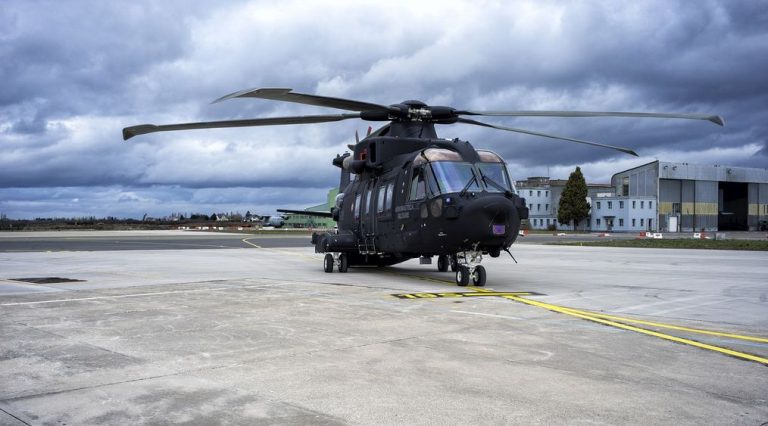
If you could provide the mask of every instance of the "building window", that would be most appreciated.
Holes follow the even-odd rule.
[[[624,208],[624,201],[619,201],[619,208],[622,209]]]
[[[549,196],[549,191],[547,191],[549,190],[545,191],[545,196],[549,197],[547,196]]]
[[[650,209],[654,208],[652,206],[653,204],[652,203],[654,202],[650,201],[648,203],[649,210]]]
[[[608,209],[612,209],[612,201],[608,201],[607,203],[607,207]]]
[[[623,177],[622,184],[622,194],[620,195],[628,196],[629,194],[629,177]]]
[[[652,220],[650,217],[648,220],[648,227],[651,228],[652,228]]]
[[[548,211],[549,209],[549,204],[545,204],[545,210]]]
[[[619,218],[619,226],[622,227],[624,226],[624,220],[623,218]]]
[[[644,201],[641,201],[640,204],[640,208],[643,209],[644,207]]]
[[[596,204],[596,208],[599,209],[601,208],[601,202],[597,201]]]
[[[539,189],[537,192],[537,197],[540,197],[541,196],[541,192]]]
[[[632,202],[632,209],[635,209],[636,207],[636,202],[634,199]]]
[[[681,204],[679,203],[672,203],[672,211],[673,213],[677,213],[679,214],[681,210]]]
[[[532,190],[529,190],[529,196],[532,196],[533,194]]]
[[[632,220],[632,227],[635,227],[636,225],[636,220],[634,217]]]
[[[546,221],[547,226],[551,225],[550,224],[550,220],[551,219],[547,218]]]
[[[640,220],[640,226],[643,227],[644,227],[644,220],[642,217]]]
[[[599,227],[601,223],[601,219],[599,218],[598,217],[595,221],[596,225],[597,226]]]
[[[537,205],[537,211],[540,211],[540,206],[542,205],[538,204]]]

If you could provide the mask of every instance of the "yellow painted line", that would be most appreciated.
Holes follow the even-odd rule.
[[[766,358],[713,345],[703,343],[662,333],[609,320],[592,316],[553,305],[523,298],[518,296],[504,296],[504,298],[539,307],[553,311],[614,327],[652,336],[667,340],[721,353],[731,356],[756,362],[768,365],[768,358]]]
[[[595,317],[614,320],[621,322],[625,322],[645,325],[662,328],[694,333],[710,335],[742,340],[765,343],[768,343],[768,338],[757,337],[702,329],[679,326],[657,322],[647,321],[611,315],[565,307],[554,305],[562,309]]]

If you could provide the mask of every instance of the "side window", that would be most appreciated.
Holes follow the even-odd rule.
[[[358,194],[356,194],[354,206],[353,205],[354,217],[355,219],[359,219],[360,215],[360,211],[361,195],[359,192]]]
[[[385,209],[387,211],[391,210],[393,202],[393,198],[394,184],[393,182],[390,182],[387,186],[386,190],[386,194]]]
[[[423,170],[419,169],[414,169],[414,175],[411,182],[410,197],[411,200],[420,200],[425,198],[426,194],[426,188],[423,174]]]
[[[370,194],[371,192],[367,187],[364,191],[364,193],[362,201],[364,210],[362,214],[366,215],[370,212],[369,205],[369,199],[371,198]]]
[[[380,186],[378,191],[377,206],[377,213],[382,213],[384,210],[385,202],[385,198],[387,187],[388,186],[383,185],[381,186]]]

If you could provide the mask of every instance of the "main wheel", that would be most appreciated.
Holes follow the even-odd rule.
[[[469,282],[470,276],[469,267],[462,265],[458,265],[456,273],[456,282],[458,286],[467,286]]]
[[[437,261],[437,267],[439,272],[444,272],[448,271],[449,265],[449,263],[448,256],[444,255],[439,255]]]
[[[457,261],[457,257],[454,253],[454,255],[450,255],[449,259],[450,263],[450,268],[452,272],[457,272],[458,268],[457,267],[458,263]]]
[[[339,256],[338,271],[341,273],[346,273],[348,269],[348,258],[346,254],[340,254]]]
[[[329,273],[333,272],[334,262],[333,255],[329,253],[327,253],[324,258],[324,272]]]
[[[486,284],[486,269],[481,265],[475,266],[475,270],[472,276],[473,283],[475,286],[482,287]]]

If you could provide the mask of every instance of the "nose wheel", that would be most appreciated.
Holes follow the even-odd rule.
[[[464,252],[450,257],[451,265],[452,270],[455,264],[456,280],[457,286],[467,286],[471,280],[473,286],[481,287],[485,286],[487,276],[485,268],[479,264],[482,260],[482,253],[478,252]]]

